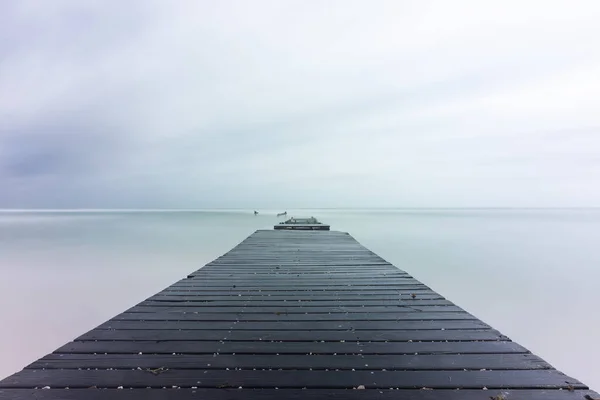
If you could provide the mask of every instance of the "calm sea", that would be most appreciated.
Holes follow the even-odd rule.
[[[551,363],[560,370],[581,380],[596,390],[600,389],[600,211],[591,209],[550,210],[420,209],[413,210],[287,210],[294,216],[316,216],[336,229],[349,232],[366,246]],[[167,212],[0,212],[0,360],[0,377],[5,377],[167,286],[227,251],[257,229],[270,229],[277,220],[275,212],[265,211],[255,217],[250,210],[240,211]]]

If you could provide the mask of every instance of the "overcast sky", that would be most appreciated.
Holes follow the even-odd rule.
[[[312,0],[290,1],[21,0],[0,2],[0,208],[100,208],[325,207],[600,206],[600,1],[541,1],[341,1]]]

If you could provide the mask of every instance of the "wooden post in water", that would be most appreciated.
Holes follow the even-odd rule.
[[[537,356],[364,247],[345,232],[287,229],[258,230],[229,252],[188,276],[0,382],[0,399],[106,400],[145,399],[267,400],[296,399],[529,400],[580,400],[599,398],[582,383],[558,371]]]

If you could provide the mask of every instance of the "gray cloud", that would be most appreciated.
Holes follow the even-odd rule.
[[[41,175],[85,175],[103,166],[97,161],[103,161],[111,158],[117,150],[109,137],[103,136],[102,132],[94,131],[90,132],[90,126],[74,126],[67,122],[57,126],[45,125],[24,128],[4,135],[0,144],[3,149],[3,160],[2,170],[5,175],[11,175],[18,178]]]
[[[565,2],[545,5],[506,3],[501,7],[473,3],[450,7],[444,2],[377,1],[368,6],[359,1],[330,2],[326,8],[321,2],[226,1],[217,3],[184,1],[169,5],[158,1],[134,1],[112,7],[101,1],[84,2],[65,0],[44,4],[28,0],[0,5],[0,186],[0,207],[131,207],[474,206],[597,205],[600,192],[582,188],[599,178],[594,154],[600,149],[598,109],[600,54],[597,45],[599,8],[593,1],[577,8]]]

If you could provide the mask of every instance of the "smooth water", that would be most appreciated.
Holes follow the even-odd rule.
[[[600,250],[600,210],[588,209],[554,210],[416,209],[407,210],[287,210],[294,216],[315,216],[332,225],[332,229],[348,231],[363,244],[562,370],[596,389],[600,389]],[[167,212],[0,212],[0,365],[0,377],[7,376],[169,285],[227,251],[257,229],[270,229],[277,220],[274,212],[263,211],[256,217],[247,211]]]

